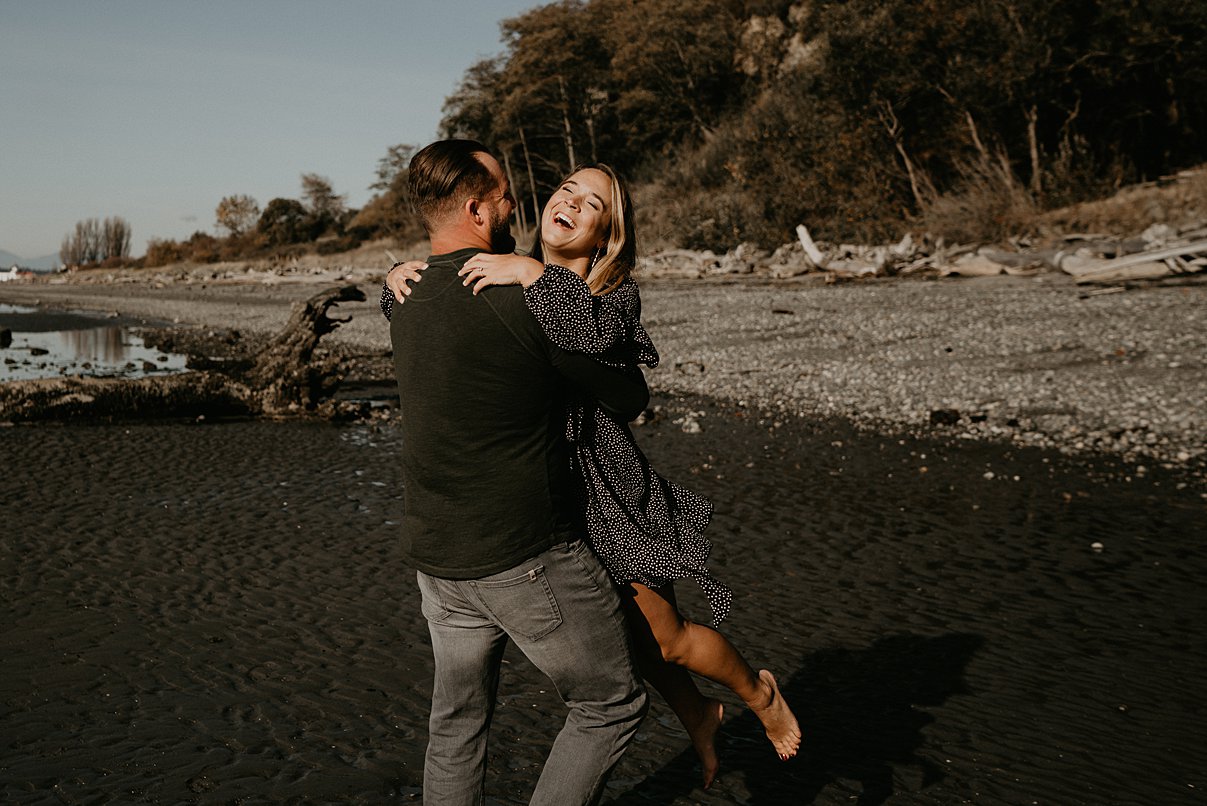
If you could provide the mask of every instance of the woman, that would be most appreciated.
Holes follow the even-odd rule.
[[[722,703],[703,697],[686,671],[694,672],[732,689],[757,714],[778,754],[785,760],[797,754],[801,730],[768,670],[756,672],[715,628],[693,623],[678,612],[673,585],[675,579],[692,579],[701,586],[711,605],[714,627],[728,614],[733,594],[710,576],[705,564],[711,545],[702,533],[712,515],[710,502],[656,474],[640,450],[626,422],[617,421],[591,400],[578,400],[570,407],[566,436],[573,444],[576,468],[584,480],[589,541],[627,598],[623,597],[638,646],[642,674],[663,695],[689,733],[703,765],[705,787],[711,784],[718,766],[714,740],[722,718]],[[531,256],[478,254],[466,262],[460,273],[475,294],[492,285],[521,284],[529,307],[552,342],[566,350],[590,354],[611,365],[658,365],[658,353],[640,322],[640,297],[632,275],[636,253],[634,217],[627,187],[609,167],[599,164],[578,168],[562,182],[543,210]],[[409,293],[406,281],[418,281],[424,264],[412,262],[396,266],[382,295],[382,307],[388,319],[393,302]]]

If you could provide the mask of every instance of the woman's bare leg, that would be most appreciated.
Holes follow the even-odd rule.
[[[678,611],[672,586],[654,590],[633,582],[634,601],[644,617],[650,633],[657,642],[663,659],[730,688],[747,704],[763,724],[768,736],[780,757],[786,759],[795,755],[800,743],[801,735],[798,723],[779,691],[774,677],[767,669],[756,672],[721,633],[708,627],[691,622]]]
[[[666,662],[647,622],[631,597],[622,600],[637,650],[636,663],[644,679],[659,692],[687,731],[702,765],[704,789],[710,788],[720,766],[714,742],[722,720],[723,704],[717,700],[704,697],[685,668]]]

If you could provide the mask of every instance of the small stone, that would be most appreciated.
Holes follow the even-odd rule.
[[[929,420],[931,425],[954,425],[959,422],[961,416],[958,410],[952,409],[937,409],[930,411]]]
[[[1104,544],[1098,541],[1091,543],[1091,549],[1097,553],[1101,553],[1104,549]]]

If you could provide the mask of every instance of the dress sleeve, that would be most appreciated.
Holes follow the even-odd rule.
[[[637,283],[630,278],[608,294],[593,295],[585,282],[573,272],[563,267],[549,264],[541,277],[524,290],[526,304],[551,342],[563,350],[591,355],[611,354],[623,356],[627,362],[657,366],[660,356],[640,321],[641,305]]]
[[[394,301],[394,297],[387,284],[383,282],[382,292],[379,301],[382,312],[387,321],[391,320],[392,310]]]

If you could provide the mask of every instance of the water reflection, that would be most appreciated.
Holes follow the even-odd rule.
[[[127,346],[126,341],[128,337],[123,328],[117,327],[99,327],[94,329],[65,331],[60,333],[66,352],[73,352],[77,356],[88,360],[112,363],[126,360]]]
[[[0,305],[0,330],[11,330],[11,343],[0,351],[0,381],[23,380],[69,376],[116,377],[141,377],[151,374],[185,372],[186,357],[161,352],[146,345],[142,338],[130,328],[113,324],[86,314],[53,312],[18,306]]]

